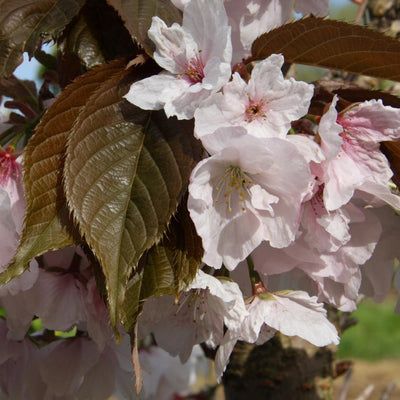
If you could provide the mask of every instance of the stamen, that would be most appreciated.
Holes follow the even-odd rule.
[[[246,109],[245,116],[246,116],[245,121],[248,122],[252,122],[253,120],[261,118],[264,119],[267,117],[267,111],[266,107],[269,101],[262,99],[257,101],[250,100]]]
[[[221,193],[223,196],[229,212],[232,212],[232,196],[236,194],[240,204],[242,210],[244,211],[246,208],[246,203],[245,201],[248,194],[250,197],[249,188],[254,182],[247,174],[242,171],[240,167],[234,166],[230,166],[226,168],[223,175],[220,179],[215,187],[217,191],[217,195],[215,201],[217,204],[220,200]]]
[[[185,79],[192,84],[196,84],[197,83],[202,82],[203,79],[205,75],[204,74],[204,64],[200,55],[201,54],[197,54],[196,55],[196,56],[190,59],[186,65],[184,67],[181,77]],[[200,50],[199,49],[199,53],[202,51]]]
[[[13,147],[11,145],[5,149],[0,147],[0,185],[5,186],[10,178],[11,176],[18,177],[21,172],[21,164],[16,161],[18,155]]]

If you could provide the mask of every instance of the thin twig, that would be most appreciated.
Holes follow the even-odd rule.
[[[372,384],[371,384],[365,388],[365,389],[361,394],[356,400],[367,400],[371,395],[374,389],[374,385]]]
[[[368,3],[368,0],[363,0],[363,1],[360,5],[359,9],[355,18],[355,19],[354,23],[357,25],[361,23],[361,20],[364,14],[366,7]]]
[[[346,374],[345,381],[343,385],[343,387],[338,400],[346,400],[348,391],[350,387],[350,380],[353,373],[353,367],[350,367]]]

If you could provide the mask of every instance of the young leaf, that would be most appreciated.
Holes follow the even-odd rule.
[[[32,57],[42,33],[49,35],[55,35],[62,31],[62,30],[79,11],[85,2],[84,0],[0,0],[0,77],[9,76],[14,70],[23,60],[22,53],[27,51]]]
[[[59,45],[63,52],[64,53],[72,53],[77,55],[85,66],[86,68],[90,69],[97,65],[102,64],[105,62],[98,40],[95,37],[88,25],[84,15],[80,15],[69,28],[68,32]]]
[[[3,96],[9,97],[16,101],[21,103],[25,103],[30,106],[31,109],[38,112],[39,111],[39,107],[38,103],[36,86],[34,82],[29,80],[21,80],[12,75],[7,78],[0,78],[0,100],[2,95]]]
[[[158,16],[169,26],[176,22],[181,23],[182,19],[182,16],[179,10],[172,4],[170,0],[107,0],[109,4],[113,6],[118,12],[125,24],[133,39],[135,40],[143,47],[147,54],[152,55],[154,49],[154,45],[147,35],[147,32],[151,25],[153,16]]]
[[[144,111],[130,104],[121,97],[129,90],[129,72],[124,70],[101,83],[80,114],[69,140],[64,174],[65,188],[68,203],[82,234],[101,263],[106,280],[111,323],[115,327],[120,317],[120,308],[125,296],[127,281],[143,253],[161,239],[171,216],[175,211],[182,195],[186,190],[190,173],[199,154],[198,144],[193,137],[193,124],[189,121],[178,121],[173,118],[168,119],[163,111],[155,112]],[[144,67],[138,67],[132,72],[138,77],[140,71],[149,71]]]
[[[393,80],[400,80],[400,42],[381,33],[358,25],[354,25],[343,22],[319,18],[309,17],[280,27],[262,35],[254,41],[252,48],[252,55],[250,60],[261,60],[274,53],[283,53],[286,62],[311,65]]]
[[[27,146],[24,153],[24,182],[27,207],[24,229],[22,233],[20,243],[12,264],[0,276],[0,283],[4,283],[23,272],[28,266],[31,259],[49,250],[64,247],[72,244],[73,240],[65,225],[68,215],[62,182],[62,174],[64,155],[68,135],[80,111],[88,99],[103,81],[124,67],[125,61],[118,61],[113,63],[101,66],[80,77],[64,91],[60,95],[44,116]]]

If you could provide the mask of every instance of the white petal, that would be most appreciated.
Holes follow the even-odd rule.
[[[288,336],[298,336],[317,346],[325,346],[329,344],[339,344],[339,339],[335,327],[330,323],[326,317],[326,312],[321,303],[317,303],[317,297],[311,297],[305,292],[298,291],[285,294],[276,293],[271,295],[271,299],[265,300],[260,298],[258,307],[263,307],[264,311],[264,321],[266,324]]]

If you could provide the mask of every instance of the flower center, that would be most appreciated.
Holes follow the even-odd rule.
[[[184,292],[181,296],[178,303],[174,316],[178,316],[179,312],[185,307],[187,312],[193,315],[192,323],[195,323],[202,320],[207,312],[208,312],[207,295],[208,290],[200,289],[192,289],[188,292]]]
[[[249,188],[254,182],[247,174],[242,171],[240,167],[234,166],[228,166],[225,170],[223,175],[215,188],[217,190],[217,194],[215,202],[218,203],[220,200],[221,195],[223,196],[225,203],[228,207],[228,211],[232,213],[232,206],[234,202],[233,197],[234,196],[239,199],[240,206],[243,211],[246,209],[245,204],[245,200],[248,194],[250,198]]]
[[[247,122],[251,122],[257,119],[261,118],[265,119],[267,116],[267,111],[266,106],[267,108],[268,101],[262,99],[257,101],[249,100],[249,102],[245,112],[245,121]]]
[[[204,64],[199,53],[195,57],[191,58],[185,66],[183,72],[182,77],[188,81],[189,83],[194,84],[198,83],[202,81],[205,75],[204,74]]]
[[[18,177],[21,172],[21,165],[16,160],[17,156],[15,152],[13,147],[10,146],[5,149],[0,148],[0,185],[5,186],[7,183],[11,176]]]

